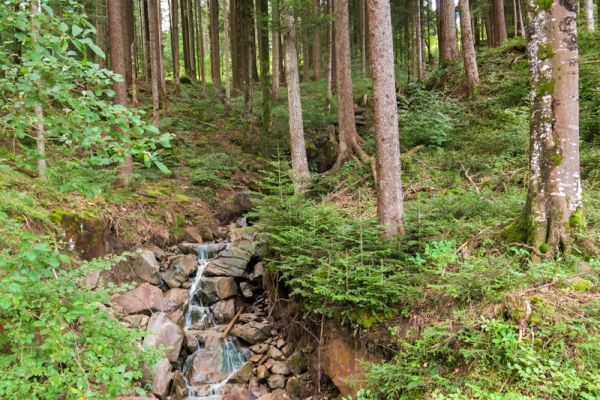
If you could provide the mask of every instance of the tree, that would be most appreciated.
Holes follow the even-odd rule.
[[[45,141],[46,143],[44,120],[44,115],[42,107],[37,101],[34,106],[34,112],[36,116],[36,131],[37,131],[35,139],[38,152],[38,176],[42,179],[46,179],[46,169],[47,165],[46,158]],[[34,43],[36,43],[39,32],[36,22],[36,16],[39,11],[37,1],[31,1],[31,30]],[[41,86],[41,79],[38,78],[33,81],[37,84]]]
[[[220,59],[219,38],[218,15],[219,11],[218,4],[218,0],[209,0],[210,22],[210,41],[211,53],[210,57],[211,63],[211,76],[218,100],[222,102],[222,89],[220,69]]]
[[[585,0],[585,15],[586,27],[587,31],[591,32],[595,31],[595,27],[594,14],[593,0]]]
[[[476,58],[471,27],[471,14],[469,4],[469,0],[459,0],[460,12],[461,40],[464,65],[469,93],[468,94],[469,98],[473,98],[477,96],[479,82],[479,78]]]
[[[439,53],[440,65],[443,66],[456,61],[459,59],[456,30],[455,4],[453,0],[439,0]]]
[[[336,0],[334,3],[334,9],[336,17],[335,26],[335,46],[336,70],[337,74],[336,78],[338,101],[339,148],[339,152],[338,157],[332,169],[334,171],[340,169],[353,149],[363,163],[370,163],[370,157],[360,148],[360,143],[364,142],[358,135],[355,122],[351,60],[349,25],[348,0]]]
[[[386,226],[384,236],[389,237],[403,232],[403,204],[400,163],[400,154],[398,130],[398,113],[396,100],[394,62],[391,15],[389,2],[384,0],[367,0],[369,23],[368,22],[371,66],[373,82],[373,93],[375,120],[377,188],[377,211],[379,223]]]
[[[508,40],[507,34],[506,23],[504,9],[504,4],[503,0],[492,0],[492,11],[493,19],[492,23],[494,31],[494,38],[493,45],[497,46],[504,42]]]
[[[179,4],[178,0],[172,0],[170,13],[171,19],[171,45],[173,65],[173,74],[175,82],[177,92],[181,91],[180,90],[180,69],[179,46]]]
[[[124,78],[128,68],[125,57],[127,53],[125,51],[126,44],[125,25],[122,18],[124,14],[123,9],[124,3],[118,0],[108,0],[109,29],[110,39],[111,68],[114,73],[120,75]],[[127,109],[127,85],[125,79],[113,81],[113,89],[115,93],[113,100],[113,104],[122,106]],[[133,174],[133,160],[131,154],[125,155],[124,162],[119,172],[119,177],[117,181],[117,185],[126,185]],[[120,130],[119,126],[114,128]],[[153,81],[155,76],[153,73]]]
[[[313,78],[316,80],[321,79],[322,71],[322,60],[321,37],[321,31],[320,27],[315,27],[313,35]],[[319,20],[320,16],[320,0],[312,0],[312,11],[313,21]]]
[[[288,96],[289,130],[290,128],[290,146],[294,179],[296,186],[296,192],[302,191],[310,175],[306,153],[302,113],[302,106],[300,92],[300,79],[297,46],[296,22],[293,11],[293,6],[290,4],[291,0],[286,0],[282,5],[281,13],[282,17],[284,44],[285,66]]]
[[[530,137],[530,180],[526,205],[522,218],[511,227],[520,231],[526,241],[541,253],[554,254],[561,248],[568,253],[572,245],[572,231],[583,228],[582,209],[582,189],[580,180],[579,149],[578,57],[578,45],[576,25],[576,2],[555,0],[551,3],[527,0],[528,18],[528,46],[531,86],[530,96],[531,108]]]
[[[272,0],[272,19],[278,25],[272,27],[272,98],[276,100],[280,98],[280,71],[279,67],[280,49],[280,41],[279,18],[280,18],[279,11],[279,0]]]
[[[159,122],[159,86],[160,68],[159,61],[160,53],[158,37],[159,34],[158,29],[158,17],[157,13],[158,9],[158,0],[148,0],[148,21],[150,37],[150,49],[151,71],[152,99],[153,126],[158,126]]]

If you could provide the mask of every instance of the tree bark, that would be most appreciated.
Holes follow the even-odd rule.
[[[211,56],[210,55],[211,62],[211,76],[218,100],[222,102],[223,98],[220,70],[220,59],[219,36],[218,15],[219,11],[218,6],[218,0],[209,0],[210,16],[210,38]]]
[[[556,0],[544,8],[535,0],[527,0],[528,22],[527,33],[531,83],[530,164],[530,182],[527,201],[520,227],[526,234],[527,242],[543,253],[555,254],[561,246],[564,252],[569,253],[572,240],[570,233],[583,228],[582,207],[582,189],[580,179],[579,150],[578,48],[576,21],[576,2]]]
[[[296,23],[293,13],[292,5],[284,2],[281,8],[283,28],[286,78],[287,84],[290,137],[290,147],[296,192],[302,191],[305,187],[310,175],[308,167],[305,144],[302,111],[302,106],[300,92],[300,84],[299,67],[297,51],[297,44]]]
[[[587,31],[591,32],[595,31],[595,25],[593,9],[593,0],[585,0],[585,13],[586,27]]]
[[[160,94],[159,90],[160,70],[159,59],[158,26],[157,22],[158,18],[157,14],[158,0],[148,0],[148,17],[150,36],[150,48],[151,70],[152,100],[152,105],[153,125],[158,127],[159,121],[159,98]],[[115,2],[119,0],[111,0]]]
[[[229,58],[229,20],[227,10],[227,0],[223,0],[223,14],[224,46],[224,52],[225,74],[225,106],[226,112],[231,112],[231,101],[230,103],[231,95],[230,73]]]
[[[455,4],[453,0],[439,0],[439,50],[440,66],[445,66],[459,59],[457,40],[456,29]]]
[[[280,98],[280,70],[279,66],[280,52],[280,29],[279,0],[272,0],[272,17],[275,26],[272,27],[272,97],[275,101]]]
[[[270,65],[269,54],[268,17],[268,0],[257,0],[258,17],[258,28],[260,45],[259,48],[259,56],[261,72],[260,73],[260,78],[262,90],[263,103],[262,126],[262,132],[263,136],[270,136],[271,132],[271,99],[270,84],[269,69]]]
[[[98,1],[96,8],[97,17],[96,28],[96,44],[102,49],[104,53],[108,56],[109,52],[108,37],[107,14],[107,9],[105,1]],[[103,58],[95,54],[95,62],[103,69],[107,68],[107,58]]]
[[[204,29],[202,9],[202,4],[201,0],[198,0],[197,5],[198,31],[198,45],[200,70],[201,88],[203,95],[206,95],[206,79],[205,56],[205,46]]]
[[[469,0],[459,0],[460,12],[461,38],[463,59],[468,88],[468,96],[471,100],[477,97],[479,84],[479,77],[475,51],[471,26],[471,20]]]
[[[172,0],[170,12],[171,32],[171,45],[173,65],[173,74],[175,83],[175,87],[176,93],[180,93],[180,70],[179,47],[179,4],[178,0]]]
[[[334,41],[333,30],[334,23],[335,22],[331,21],[328,27],[327,34],[327,52],[326,85],[326,111],[329,115],[331,111],[331,106],[333,94],[332,92],[333,80],[333,52],[334,48],[333,45]],[[333,16],[333,0],[328,0],[328,13]]]
[[[125,62],[127,67],[126,70],[126,76],[125,74],[127,85],[132,83],[133,70],[129,67],[132,65],[132,59],[135,63],[135,54],[131,52],[132,45],[135,41],[134,24],[135,24],[134,15],[134,7],[133,0],[124,0],[124,4],[122,5],[122,9],[124,13],[123,20],[125,27]]]
[[[508,40],[507,33],[505,16],[504,9],[504,4],[503,0],[492,0],[493,18],[494,18],[493,25],[495,33],[494,36],[494,46],[498,46]]]
[[[315,28],[313,35],[313,78],[317,80],[321,79],[322,73],[322,61],[321,36],[321,29]],[[320,0],[312,0],[312,9],[313,21],[317,21],[320,17]]]
[[[303,2],[302,5],[301,28],[302,38],[302,64],[303,68],[302,79],[303,82],[308,82],[310,79],[310,61],[308,25],[309,25],[309,12],[307,9],[307,4]]]
[[[35,138],[38,155],[37,166],[38,164],[38,177],[43,180],[47,180],[46,168],[47,168],[45,144],[46,139],[45,136],[44,113],[41,105],[36,102],[34,106],[34,113],[36,116],[35,129],[36,127],[36,136]],[[39,32],[39,29],[35,20],[36,16],[39,12],[37,1],[32,0],[30,5],[31,11],[31,29],[33,40],[36,43]],[[41,79],[36,79],[35,83],[41,86]]]
[[[244,100],[245,100],[245,120],[247,124],[248,133],[250,128],[250,123],[252,119],[253,101],[253,75],[255,63],[253,53],[255,49],[254,25],[250,21],[253,17],[253,8],[252,6],[253,2],[249,2],[246,6],[247,7],[246,14],[247,17],[245,25],[245,40],[246,46],[244,47],[246,54],[246,60],[247,64],[246,71],[246,80]]]
[[[403,205],[398,128],[398,113],[396,100],[393,43],[390,4],[385,0],[367,0],[369,20],[369,38],[371,58],[371,71],[373,79],[373,90],[375,133],[377,158],[376,162],[377,180],[377,211],[379,223],[385,227],[384,236],[389,237],[404,233],[403,222]]]
[[[338,157],[332,169],[334,171],[340,169],[352,150],[358,155],[362,162],[370,163],[370,159],[360,147],[359,143],[364,142],[358,135],[355,122],[352,75],[351,70],[351,61],[348,6],[348,0],[335,0],[334,3],[336,19],[336,47],[335,52],[337,72],[336,81],[337,86],[338,104],[339,146],[339,152]]]
[[[126,63],[125,52],[126,33],[123,18],[124,14],[123,9],[124,4],[118,0],[108,0],[109,31],[110,41],[111,68],[114,73],[123,76],[123,81],[113,81],[113,89],[115,93],[113,100],[113,104],[127,107],[127,84],[125,80],[125,75],[128,68]],[[133,166],[132,155],[125,155],[125,159],[118,172],[117,185],[122,186],[128,184],[133,174]],[[120,128],[115,127],[115,130],[120,131]]]
[[[159,94],[161,99],[162,105],[163,115],[165,118],[168,114],[168,95],[166,87],[166,73],[164,63],[164,50],[162,32],[162,12],[160,0],[157,3],[157,22],[158,50],[157,48],[158,56],[159,67],[160,75],[159,73],[160,85],[160,90]]]
[[[361,64],[361,73],[362,79],[366,77],[367,68],[366,51],[366,0],[359,0],[359,26],[360,42]]]

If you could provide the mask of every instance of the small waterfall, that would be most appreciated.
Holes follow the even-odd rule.
[[[191,327],[198,328],[206,332],[196,332],[196,334],[202,336],[207,340],[218,340],[222,358],[221,365],[217,366],[218,372],[227,377],[218,383],[209,382],[201,386],[195,386],[191,384],[187,376],[196,356],[206,348],[198,341],[198,349],[185,360],[182,367],[182,371],[188,391],[188,398],[198,400],[208,400],[221,395],[222,390],[228,382],[246,361],[231,338],[217,339],[216,334],[217,323],[209,307],[203,304],[201,298],[202,287],[201,280],[205,269],[215,252],[230,248],[230,243],[215,250],[215,246],[199,245],[195,248],[198,255],[198,268],[196,276],[192,279],[192,284],[189,290],[189,304],[185,316],[185,331]]]

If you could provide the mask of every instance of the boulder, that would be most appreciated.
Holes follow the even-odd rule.
[[[293,398],[300,398],[300,397],[302,393],[302,385],[300,381],[295,377],[292,377],[288,379],[285,389]]]
[[[166,292],[163,296],[163,312],[170,313],[180,308],[186,304],[189,299],[189,292],[184,289],[174,288]]]
[[[252,298],[253,296],[252,288],[250,284],[247,282],[241,282],[240,285],[240,290],[241,290],[244,297],[248,298]]]
[[[185,316],[182,310],[177,310],[167,315],[169,319],[179,326],[183,328],[185,327]]]
[[[186,242],[195,242],[200,243],[204,240],[203,239],[199,232],[198,228],[194,227],[185,227],[181,235],[181,240],[185,241]]]
[[[200,346],[199,342],[194,335],[188,333],[188,334],[185,335],[185,346],[186,348],[190,353],[191,354],[198,350]]]
[[[144,344],[156,346],[172,346],[173,348],[169,349],[165,349],[165,356],[171,361],[176,362],[179,356],[185,335],[183,329],[168,318],[167,314],[160,312],[152,315],[148,323],[148,329],[149,335],[144,340]]]
[[[228,377],[229,373],[223,369],[223,350],[219,336],[207,336],[205,346],[196,353],[189,369],[186,374],[190,385],[194,386],[199,385],[218,383],[223,381]]]
[[[223,300],[238,294],[238,289],[235,280],[231,277],[208,277],[206,278],[201,278],[201,285],[202,289],[199,294],[202,302],[209,305],[221,300]]]
[[[123,319],[124,321],[128,323],[133,327],[141,329],[146,329],[146,328],[149,318],[148,316],[142,314],[138,314],[136,315],[131,315],[124,318]]]
[[[255,344],[263,341],[268,338],[268,334],[265,332],[265,328],[269,325],[253,321],[250,323],[236,327],[230,332],[231,335],[239,338],[245,341],[250,344]]]
[[[268,356],[271,358],[275,360],[283,361],[284,359],[283,354],[280,350],[273,346],[271,346],[268,352]]]
[[[252,372],[253,366],[252,362],[248,361],[249,362],[244,363],[237,372],[233,375],[231,379],[229,379],[228,383],[242,383],[244,384],[248,382],[253,375]]]
[[[270,372],[266,366],[265,365],[261,365],[257,367],[256,377],[260,380],[263,380],[269,377],[270,376]]]
[[[258,283],[262,282],[263,277],[264,273],[264,265],[262,261],[257,263],[254,267],[254,268],[252,276],[252,281]]]
[[[287,366],[294,375],[298,375],[304,372],[308,369],[308,366],[305,358],[301,352],[296,352],[290,356],[286,361]]]
[[[224,301],[220,301],[209,307],[210,308],[217,323],[221,324],[225,324],[231,321],[235,315],[235,301],[232,299]]]
[[[267,383],[270,389],[284,388],[286,384],[286,380],[285,376],[277,374],[271,374],[267,379]]]
[[[160,266],[152,250],[144,249],[133,261],[132,266],[136,275],[145,281],[154,285],[159,285],[159,274]]]
[[[275,374],[284,375],[289,375],[291,372],[289,368],[286,364],[285,362],[279,361],[274,361],[271,367],[271,372]]]
[[[259,398],[259,400],[290,400],[290,398],[285,392],[283,389],[278,389],[274,391],[273,392],[262,395]]]
[[[197,270],[198,264],[195,256],[189,255],[182,255],[174,257],[171,261],[169,268],[160,274],[161,277],[170,288],[179,288],[184,282],[188,281],[190,275]]]
[[[249,349],[251,350],[255,353],[259,354],[263,354],[267,352],[270,348],[270,347],[268,344],[264,343],[258,343],[254,345]]]
[[[257,398],[252,392],[248,391],[242,391],[231,394],[229,394],[223,397],[222,400],[256,400]]]
[[[246,273],[246,268],[252,256],[250,253],[236,247],[232,247],[221,252],[213,259],[209,262],[204,271],[204,276],[218,276],[241,277]]]
[[[214,257],[219,253],[224,250],[228,247],[228,243],[193,243],[185,242],[178,245],[178,249],[184,254],[190,254],[197,255],[200,259],[207,260]]]
[[[144,312],[162,311],[163,297],[162,291],[159,288],[148,283],[145,283],[133,290],[120,295],[115,296],[110,300],[123,308],[126,314],[136,314]]]
[[[153,377],[152,380],[152,393],[159,397],[161,399],[165,400],[169,392],[170,384],[173,377],[173,373],[171,371],[171,365],[169,359],[163,359],[158,361],[154,368],[152,372]]]

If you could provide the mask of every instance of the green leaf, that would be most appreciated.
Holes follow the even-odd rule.
[[[159,168],[159,170],[165,174],[170,175],[171,173],[171,171],[161,162],[157,160],[154,160],[155,165]]]
[[[135,389],[136,393],[141,394],[139,395],[145,396],[146,394],[145,390],[141,389],[143,388],[137,387]]]
[[[106,57],[106,56],[102,49],[98,46],[96,44],[90,43],[89,46],[90,49],[97,55],[103,59],[107,58]]]
[[[171,147],[170,142],[171,138],[172,138],[170,134],[166,133],[162,135],[157,139],[157,142],[166,148],[170,148]]]
[[[59,26],[60,30],[63,32],[67,32],[69,28],[68,25],[63,22],[61,22]]]
[[[11,300],[11,299],[5,297],[1,299],[0,300],[0,307],[6,309],[10,308],[12,303]]]
[[[77,25],[73,25],[72,28],[72,35],[75,36],[79,36],[83,31],[83,29]]]

